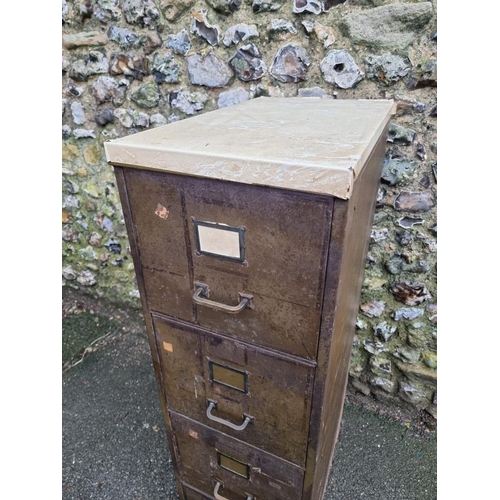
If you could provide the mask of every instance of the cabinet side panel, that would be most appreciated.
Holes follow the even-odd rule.
[[[311,427],[310,438],[310,446],[306,476],[307,482],[303,500],[320,500],[323,496],[326,485],[341,421],[353,340],[366,259],[386,143],[386,130],[385,130],[356,183],[350,200],[335,199],[332,227],[332,236],[329,257],[325,299],[320,336],[320,349],[318,353],[318,366],[322,369],[317,373],[313,405],[315,424]]]
[[[303,500],[312,500],[314,482],[318,480],[318,463],[320,440],[322,433],[321,425],[324,408],[324,399],[332,339],[333,320],[335,312],[344,239],[347,223],[347,203],[335,203],[334,207],[326,271],[324,299],[317,356],[317,366],[315,375],[306,464],[306,470],[304,482]]]
[[[174,467],[177,486],[181,500],[185,500],[183,494],[180,481],[176,456],[172,440],[172,428],[168,412],[164,394],[160,356],[156,344],[152,320],[146,301],[144,282],[140,260],[137,239],[132,221],[132,215],[128,197],[127,188],[123,167],[113,166],[126,226],[133,261],[140,295],[143,314],[145,321],[154,371],[157,383],[162,412],[166,425],[169,449]]]

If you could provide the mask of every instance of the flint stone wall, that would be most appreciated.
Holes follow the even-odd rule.
[[[130,307],[140,307],[129,246],[113,173],[105,161],[102,145],[105,141],[261,96],[314,96],[341,99],[394,98],[398,110],[391,124],[365,275],[350,372],[350,386],[384,404],[402,405],[411,409],[425,410],[436,418],[437,328],[436,285],[437,101],[437,43],[435,3],[426,1],[350,0],[63,0],[62,5],[62,213],[63,285]]]

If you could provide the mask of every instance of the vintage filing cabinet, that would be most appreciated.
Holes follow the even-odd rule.
[[[217,499],[240,500],[319,500],[323,496],[341,418],[362,277],[393,102],[386,100],[341,100],[310,98],[260,98],[105,143],[107,159],[114,168],[129,236],[180,497],[185,500]]]

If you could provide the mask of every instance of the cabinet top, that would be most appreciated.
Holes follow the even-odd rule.
[[[346,100],[311,98],[276,98],[261,97],[210,112],[104,143],[107,160],[111,164],[231,181],[334,196],[345,199],[349,198],[355,181],[388,123],[395,106],[393,100]]]

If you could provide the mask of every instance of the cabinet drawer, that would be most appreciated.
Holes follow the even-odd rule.
[[[174,446],[178,461],[181,481],[206,495],[214,497],[214,491],[218,489],[218,494],[229,500],[246,500],[248,496],[261,500],[300,500],[302,493],[304,471],[303,469],[254,447],[239,441],[170,410],[169,412],[172,425]]]
[[[329,237],[333,202],[332,198],[206,179],[183,177],[161,173],[128,169],[124,172],[140,257],[147,301],[150,309],[259,344],[311,359],[315,359],[321,311],[326,251]],[[233,311],[249,294],[252,298],[240,312]]]
[[[218,430],[299,465],[304,467],[306,453],[314,374],[314,366],[299,359],[294,359],[197,329],[187,324],[181,324],[170,319],[153,316],[153,322],[164,375],[164,382],[168,407]],[[232,426],[245,427],[233,430]]]

